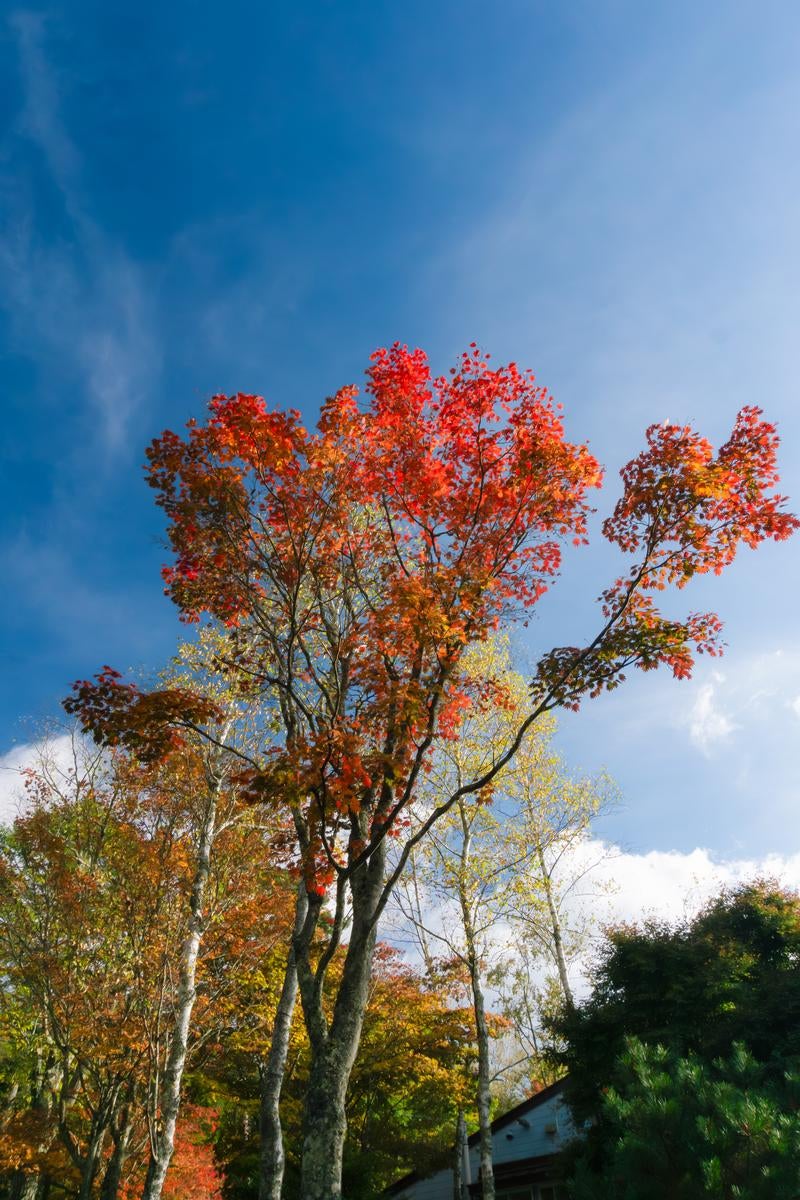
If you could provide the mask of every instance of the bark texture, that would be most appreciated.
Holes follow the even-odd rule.
[[[275,1019],[268,1057],[260,1066],[260,1155],[259,1200],[281,1200],[282,1186],[285,1167],[285,1153],[280,1114],[280,1097],[286,1066],[292,1024],[298,987],[294,946],[292,945],[287,960],[283,984]],[[299,935],[304,925],[308,908],[308,900],[304,882],[301,880],[298,890],[295,911],[294,934]]]
[[[91,1200],[97,1175],[99,1170],[103,1143],[107,1129],[93,1129],[90,1138],[85,1157],[78,1196],[78,1200]]]
[[[543,848],[540,844],[537,848],[540,869],[550,920],[553,950],[556,961],[559,978],[565,1002],[569,1009],[574,1008],[574,1000],[569,979],[563,943],[563,938],[560,919],[553,892],[552,880],[547,868]]]
[[[456,1137],[454,1147],[453,1178],[453,1200],[467,1200],[469,1179],[465,1179],[465,1157],[468,1153],[468,1146],[466,1125],[463,1110],[459,1110],[456,1131]]]
[[[167,1172],[174,1150],[175,1129],[180,1108],[182,1081],[187,1055],[191,1017],[196,997],[196,971],[205,918],[205,898],[210,869],[211,855],[216,825],[217,797],[216,789],[211,787],[199,836],[198,851],[191,895],[189,929],[182,948],[173,1032],[160,1097],[160,1111],[150,1115],[155,1126],[151,1139],[151,1151],[142,1200],[160,1200]]]
[[[10,1200],[38,1200],[40,1178],[39,1174],[27,1175],[21,1171],[15,1171],[11,1179],[9,1194]]]
[[[326,1021],[322,1006],[323,972],[311,969],[310,951],[320,909],[318,898],[311,897],[308,917],[295,943],[298,978],[305,1018],[312,1046],[312,1063],[305,1104],[301,1178],[301,1200],[341,1200],[343,1150],[346,1133],[345,1098],[350,1075],[358,1048],[368,997],[377,921],[385,871],[385,849],[382,845],[351,877],[352,926],[331,1021]],[[344,898],[342,889],[338,891],[336,921],[341,928]],[[336,945],[335,936],[326,951],[331,957]]]
[[[480,1137],[480,1171],[481,1193],[483,1200],[494,1200],[495,1192],[493,1164],[491,1121],[491,1097],[490,1088],[491,1080],[489,1054],[489,1035],[486,1021],[485,1004],[479,970],[471,964],[471,979],[478,1051],[478,1080],[477,1101]]]
[[[129,1110],[125,1109],[119,1127],[112,1127],[112,1135],[114,1142],[114,1148],[109,1158],[100,1192],[100,1200],[118,1200],[124,1166],[129,1154],[132,1125]]]
[[[481,974],[480,956],[478,950],[472,902],[467,883],[472,845],[471,828],[463,804],[459,804],[463,838],[461,850],[458,886],[473,1003],[478,1055],[478,1077],[477,1100],[480,1142],[480,1170],[481,1193],[483,1200],[494,1200],[495,1193],[493,1166],[491,1122],[491,1077],[489,1039]]]

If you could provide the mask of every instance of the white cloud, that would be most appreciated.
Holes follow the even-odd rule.
[[[713,744],[725,740],[738,727],[718,706],[715,700],[717,684],[723,682],[723,677],[715,674],[714,681],[703,684],[699,689],[688,719],[690,738],[704,753],[709,754]]]
[[[616,890],[599,894],[592,903],[601,923],[615,924],[624,921],[638,921],[650,917],[673,921],[693,914],[707,901],[724,888],[762,877],[773,878],[790,887],[800,888],[800,854],[786,856],[776,852],[759,858],[718,859],[701,847],[686,853],[655,851],[640,853],[621,852],[600,862],[595,874],[597,882],[612,882]],[[597,844],[590,851],[597,855]]]
[[[44,743],[22,743],[0,756],[0,824],[8,824],[25,808],[25,772],[41,762],[43,753],[48,764],[60,772],[66,772],[74,761],[75,744],[71,735],[65,734],[51,738]]]
[[[573,902],[573,918],[590,914],[596,942],[604,928],[653,919],[674,923],[693,917],[705,904],[726,889],[759,879],[774,880],[783,886],[800,891],[800,854],[786,855],[775,852],[756,858],[717,858],[700,846],[686,853],[676,851],[618,852],[596,840],[591,840],[578,852],[598,862],[582,895]],[[586,992],[591,971],[591,942],[586,954],[573,964],[572,973],[579,992]]]
[[[731,733],[743,728],[753,732],[756,728],[776,730],[781,724],[785,727],[787,709],[800,717],[800,695],[796,694],[797,680],[800,675],[800,647],[789,645],[784,648],[756,654],[728,656],[725,675],[716,670],[698,672],[693,701],[686,715],[677,709],[677,723],[685,725],[694,744],[707,754],[715,742],[725,741]]]
[[[718,858],[700,846],[688,852],[670,851],[629,852],[620,850],[598,839],[590,839],[577,846],[563,866],[566,877],[578,872],[584,863],[594,864],[582,881],[580,890],[568,898],[563,909],[563,918],[568,928],[585,928],[588,936],[585,948],[570,965],[570,976],[578,994],[585,995],[590,985],[592,959],[605,929],[625,924],[639,924],[650,919],[674,924],[693,917],[707,903],[726,889],[759,879],[773,880],[785,887],[800,891],[800,853],[789,855],[773,852],[760,857]]]
[[[94,221],[82,197],[80,181],[81,156],[60,119],[57,81],[43,50],[45,23],[41,14],[18,12],[10,19],[18,49],[24,104],[15,132],[38,148],[63,202],[69,234],[46,242],[36,235],[31,215],[32,203],[21,174],[9,187],[10,213],[0,251],[0,278],[14,336],[21,350],[35,356],[40,366],[69,364],[84,385],[106,447],[113,451],[122,446],[130,418],[151,387],[160,367],[160,351],[144,272],[117,243],[108,238]],[[6,146],[7,162],[12,153]]]
[[[596,837],[577,843],[561,858],[556,879],[556,893],[565,895],[559,907],[568,944],[579,930],[581,950],[570,962],[570,977],[578,994],[587,994],[593,957],[605,929],[625,924],[639,924],[650,919],[674,924],[693,917],[703,906],[726,889],[759,879],[773,880],[786,887],[800,891],[800,854],[769,853],[759,857],[717,857],[701,846],[688,851],[624,851]],[[434,954],[445,953],[446,942],[435,935],[442,933],[449,944],[459,943],[460,918],[456,901],[449,905],[430,895],[424,899],[425,922],[432,935],[429,943]],[[408,922],[394,906],[390,907],[383,933],[418,964],[422,961]],[[517,930],[504,918],[492,925],[488,941],[497,959],[513,960],[517,954]],[[543,959],[535,970],[540,984],[553,967]],[[496,990],[489,989],[494,1004],[499,1002]],[[565,891],[572,879],[578,882],[570,891]]]
[[[781,648],[748,653],[734,643],[725,659],[724,680],[715,665],[701,659],[692,680],[678,684],[667,673],[633,676],[625,689],[561,718],[557,739],[566,760],[588,773],[604,768],[618,783],[622,802],[619,810],[602,823],[602,832],[613,841],[667,850],[706,846],[717,857],[764,855],[777,846],[789,853],[800,851],[800,800],[795,749],[799,710],[800,650],[794,635]]]

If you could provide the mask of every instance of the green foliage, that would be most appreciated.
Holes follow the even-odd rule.
[[[729,1057],[707,1065],[693,1053],[683,1058],[661,1046],[650,1046],[631,1038],[617,1064],[614,1084],[602,1096],[599,1122],[603,1132],[603,1153],[598,1155],[598,1145],[575,1152],[572,1195],[575,1200],[730,1200],[796,1200],[800,1186],[800,1073],[788,1073],[779,1081],[738,1043]]]
[[[586,1139],[569,1153],[574,1200],[603,1197],[613,1200],[717,1198],[721,1200],[789,1200],[800,1194],[800,901],[796,895],[762,882],[724,893],[694,920],[674,929],[658,923],[612,931],[597,970],[593,992],[586,1003],[559,1016],[553,1027],[563,1046],[556,1057],[570,1075],[569,1098],[577,1123],[589,1125]]]
[[[472,1118],[474,1042],[470,1010],[456,1006],[454,989],[445,978],[433,985],[388,947],[379,943],[374,963],[370,995],[359,1052],[352,1074],[347,1099],[347,1139],[344,1150],[344,1193],[349,1200],[369,1200],[412,1167],[425,1171],[439,1167],[451,1152],[459,1107]],[[226,1042],[219,1055],[208,1060],[204,1077],[194,1074],[190,1101],[216,1107],[221,1114],[215,1149],[225,1171],[225,1200],[254,1200],[258,1190],[258,1082],[252,1056]],[[281,1102],[287,1157],[284,1197],[294,1200],[300,1195],[299,1169],[302,1138],[302,1105],[307,1086],[310,1052],[301,1018],[296,1025]],[[334,980],[341,966],[341,954],[332,966]]]

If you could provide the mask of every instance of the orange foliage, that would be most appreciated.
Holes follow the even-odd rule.
[[[17,1041],[16,1053],[59,1068],[41,1074],[37,1107],[28,1107],[30,1087],[19,1087],[18,1107],[0,1128],[0,1170],[39,1169],[62,1181],[78,1179],[76,1162],[84,1157],[92,1126],[118,1120],[123,1106],[132,1121],[134,1145],[144,1144],[146,1094],[167,1053],[170,1028],[161,1015],[172,1003],[194,867],[192,808],[206,784],[198,760],[185,751],[156,766],[142,766],[118,753],[110,764],[70,772],[56,782],[45,769],[28,773],[29,811],[17,820],[0,848],[0,960],[5,990],[0,1018],[17,1013],[17,1028],[0,1024],[0,1041]],[[259,980],[260,1021],[268,1022],[276,984],[265,977],[267,963],[279,978],[290,926],[295,880],[272,867],[263,832],[246,821],[231,821],[217,839],[189,1050],[221,1039],[229,1028],[241,1029],[243,998]],[[210,1129],[208,1113],[191,1109],[181,1135],[184,1145],[169,1178],[196,1177],[206,1190],[170,1192],[200,1200],[217,1196],[211,1151],[201,1140]],[[125,1169],[136,1174],[141,1156],[138,1151]],[[111,1138],[106,1135],[105,1158],[112,1152]]]
[[[567,441],[558,408],[530,374],[512,363],[495,369],[474,344],[447,377],[432,378],[424,352],[395,345],[373,354],[364,405],[350,386],[325,401],[315,433],[305,430],[296,411],[271,410],[258,395],[215,396],[205,425],[191,420],[184,437],[167,430],[148,449],[149,479],[166,514],[174,561],[163,570],[167,589],[187,622],[209,613],[231,629],[222,673],[238,670],[252,690],[278,697],[286,739],[244,782],[254,798],[289,805],[304,819],[298,845],[310,893],[325,893],[338,871],[351,869],[399,826],[436,738],[456,736],[463,715],[492,682],[466,680],[459,664],[466,645],[485,639],[502,618],[524,614],[540,599],[560,569],[562,543],[585,542],[589,490],[600,486],[603,473],[586,446]],[[605,536],[639,561],[601,595],[601,631],[587,646],[556,648],[541,658],[533,684],[535,714],[617,686],[630,664],[647,670],[664,663],[680,678],[690,673],[695,652],[718,653],[720,624],[714,613],[667,620],[654,604],[653,592],[730,563],[739,545],[787,537],[798,525],[774,493],[777,437],[756,408],[744,408],[719,454],[688,427],[652,426],[644,452],[623,470],[624,495],[604,527]],[[68,705],[104,743],[122,742],[142,756],[156,757],[209,717],[210,701],[200,693],[158,691],[147,698],[106,669],[94,683],[78,683]]]
[[[162,1195],[165,1200],[222,1200],[222,1189],[223,1179],[217,1167],[212,1144],[212,1137],[217,1125],[217,1112],[213,1109],[186,1105],[179,1120],[176,1135],[175,1149]]]

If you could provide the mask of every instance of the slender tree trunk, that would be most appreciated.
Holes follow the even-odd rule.
[[[553,948],[563,995],[566,1004],[569,1009],[574,1008],[574,1000],[569,979],[563,945],[563,939],[560,919],[554,898],[551,878],[547,868],[543,848],[540,843],[537,847],[537,854],[550,918]]]
[[[132,1130],[132,1122],[129,1111],[126,1109],[119,1129],[111,1131],[114,1139],[114,1148],[107,1165],[100,1193],[100,1200],[118,1200],[120,1186],[122,1181],[122,1172],[129,1153]]]
[[[260,1100],[260,1159],[259,1200],[281,1200],[282,1187],[285,1164],[285,1155],[280,1114],[280,1098],[288,1054],[290,1036],[298,987],[294,945],[292,945],[287,960],[283,984],[275,1019],[269,1053],[266,1060],[259,1067],[261,1091]],[[295,911],[294,936],[299,936],[304,923],[308,907],[308,898],[305,883],[301,877],[298,887]]]
[[[204,907],[216,821],[217,793],[215,788],[210,788],[206,811],[200,832],[197,858],[191,896],[189,928],[182,949],[174,1024],[170,1049],[164,1074],[160,1110],[152,1115],[155,1126],[142,1200],[160,1200],[165,1179],[174,1149],[175,1130],[180,1108],[182,1081],[187,1055],[191,1017],[196,997],[196,970],[204,924]]]
[[[423,907],[420,893],[416,859],[416,855],[412,851],[406,870],[406,874],[410,879],[413,891],[412,922],[429,980],[433,978],[434,972],[434,960],[431,952],[429,938],[424,926]]]
[[[84,1152],[67,1123],[67,1109],[63,1099],[59,1124],[59,1135],[80,1177],[77,1195],[77,1200],[91,1200],[94,1192],[94,1187],[101,1163],[103,1146],[112,1122],[114,1109],[118,1101],[118,1090],[115,1086],[100,1101],[91,1121],[86,1148]]]
[[[11,1179],[9,1193],[9,1200],[36,1200],[40,1179],[40,1174],[27,1174],[17,1169]]]
[[[3,1100],[0,1110],[0,1130],[5,1128],[14,1112],[14,1102],[19,1092],[19,1082],[13,1082],[10,1086]]]
[[[309,964],[310,934],[295,941],[302,1003],[312,1045],[312,1060],[305,1104],[301,1178],[301,1200],[341,1200],[343,1150],[346,1133],[345,1099],[348,1082],[359,1044],[368,997],[372,962],[376,936],[376,917],[385,868],[385,849],[380,847],[352,879],[352,926],[330,1026],[325,1025],[320,996],[314,994]]]
[[[469,1180],[465,1180],[464,1168],[465,1156],[468,1152],[468,1144],[466,1126],[463,1110],[459,1109],[456,1130],[456,1135],[454,1147],[453,1178],[453,1200],[465,1200],[465,1196],[468,1195],[468,1186]]]
[[[479,1120],[480,1150],[480,1179],[482,1200],[494,1200],[495,1195],[491,1122],[491,1073],[488,1029],[482,985],[480,963],[476,940],[475,925],[467,885],[471,852],[471,830],[464,805],[459,804],[462,827],[462,840],[458,887],[473,1002],[478,1058],[478,1075],[477,1104]]]
[[[52,1096],[59,1073],[51,1050],[43,1063],[41,1055],[37,1052],[36,1061],[31,1073],[30,1107],[39,1112],[45,1112],[50,1108],[45,1096]],[[21,1170],[14,1170],[9,1185],[9,1200],[42,1200],[49,1188],[49,1182],[45,1172],[36,1172],[29,1174]],[[36,1147],[40,1155],[47,1150],[55,1135],[55,1128],[51,1126],[43,1141]],[[14,1099],[17,1089],[15,1088],[9,1097],[7,1103]]]
[[[491,1077],[488,1027],[486,1022],[485,1003],[477,963],[474,959],[471,968],[471,979],[478,1051],[478,1080],[477,1103],[479,1119],[480,1143],[480,1170],[481,1194],[484,1200],[494,1200],[495,1192],[493,1169],[493,1154],[491,1124],[491,1100],[490,1087]]]
[[[77,1200],[91,1200],[95,1181],[100,1165],[100,1158],[107,1127],[93,1129],[89,1144],[87,1148],[81,1175],[81,1181]]]

